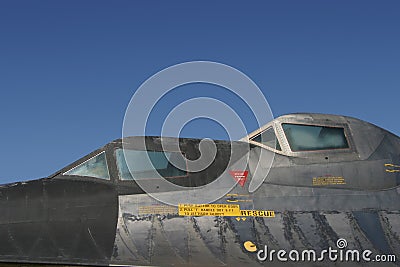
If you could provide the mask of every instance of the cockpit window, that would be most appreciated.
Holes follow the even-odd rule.
[[[306,151],[319,150],[338,149],[342,149],[349,148],[348,142],[344,132],[344,128],[337,127],[317,126],[309,125],[291,124],[284,123],[282,126],[292,151]]]
[[[181,153],[177,152],[153,151],[131,150],[125,149],[125,154],[123,149],[116,149],[116,154],[117,164],[120,180],[131,180],[143,178],[155,178],[161,176],[165,178],[170,178],[186,176],[187,175],[186,164],[186,159]],[[171,164],[172,161],[175,165]]]
[[[109,180],[110,178],[107,164],[105,152],[101,152],[101,153],[91,158],[70,170],[62,174],[65,175],[72,175],[79,176],[92,177]]]
[[[281,151],[281,148],[276,136],[273,128],[271,127],[270,127],[266,129],[266,130],[252,138],[250,140],[260,143],[261,143],[269,147],[274,148],[280,151]]]

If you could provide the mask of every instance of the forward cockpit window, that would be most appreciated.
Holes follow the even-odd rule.
[[[319,126],[309,125],[292,124],[284,123],[282,126],[290,146],[291,150],[296,152],[299,151],[325,150],[334,149],[344,149],[349,148],[349,145],[345,135],[344,128],[336,127]]]
[[[105,152],[101,152],[101,153],[91,158],[77,166],[62,174],[65,175],[72,175],[77,176],[92,177],[109,180],[110,178],[107,164]]]
[[[269,147],[274,148],[280,151],[281,151],[281,148],[276,136],[273,128],[271,127],[270,127],[266,129],[266,130],[252,138],[250,140],[263,144]]]
[[[159,177],[170,178],[186,176],[187,175],[186,166],[186,159],[181,153],[177,152],[153,151],[129,150],[125,148],[125,154],[123,149],[116,149],[116,154],[117,164],[120,180],[131,180],[145,178],[155,178]]]

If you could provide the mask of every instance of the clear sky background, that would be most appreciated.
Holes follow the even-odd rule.
[[[296,112],[311,112],[350,115],[373,123],[400,135],[399,108],[400,86],[400,1],[307,1],[196,1],[38,1],[0,0],[0,179],[0,183],[44,177],[114,139],[120,138],[124,113],[130,99],[139,85],[152,75],[168,66],[192,60],[210,60],[230,65],[247,74],[260,87],[267,98],[275,116]],[[224,138],[224,134],[214,122],[200,121],[185,129],[185,136]],[[191,85],[196,96],[204,96],[215,91],[211,86]],[[178,98],[171,98],[171,105]]]

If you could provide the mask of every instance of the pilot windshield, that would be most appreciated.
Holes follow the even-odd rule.
[[[308,151],[317,150],[340,149],[345,149],[349,147],[344,131],[345,128],[308,125],[293,124],[284,123],[282,126],[292,151]]]

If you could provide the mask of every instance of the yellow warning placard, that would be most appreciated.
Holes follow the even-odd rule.
[[[139,206],[139,207],[138,211],[139,215],[160,214],[176,214],[178,211],[176,207],[164,205],[153,205],[149,206]]]
[[[274,211],[260,210],[241,210],[241,215],[242,217],[246,216],[259,217],[275,217],[275,213]]]
[[[327,176],[323,177],[313,177],[312,182],[313,186],[317,186],[334,185],[342,185],[346,184],[345,178],[340,176]]]
[[[179,215],[184,216],[236,216],[241,213],[240,212],[240,207],[239,205],[227,204],[180,204],[178,205]]]
[[[230,216],[253,217],[275,217],[274,211],[262,210],[241,210],[240,205],[234,204],[178,204],[178,214],[181,216]]]

